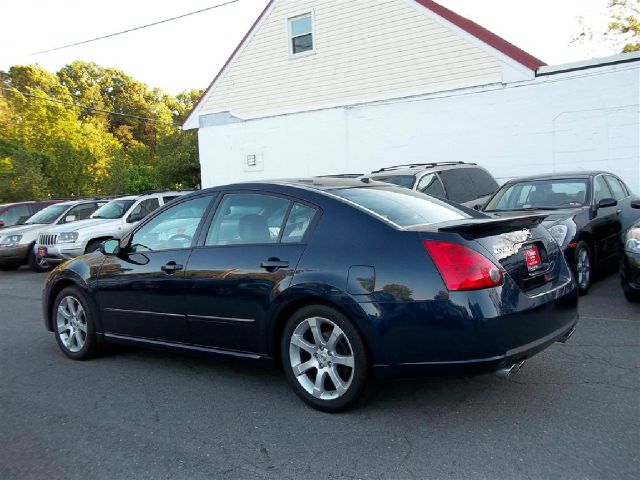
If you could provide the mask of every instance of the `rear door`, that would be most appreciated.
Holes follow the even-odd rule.
[[[199,245],[191,255],[186,274],[187,313],[193,343],[200,345],[238,351],[259,351],[262,345],[259,338],[273,301],[290,283],[298,263],[306,247],[305,241],[318,211],[315,207],[293,199],[273,194],[246,192],[226,193],[221,199],[208,225],[203,231]]]

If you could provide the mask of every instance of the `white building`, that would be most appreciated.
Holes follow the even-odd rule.
[[[385,166],[415,162],[446,161],[473,161],[489,169],[499,179],[537,173],[572,170],[605,169],[620,175],[635,192],[640,192],[640,54],[629,54],[592,61],[551,67],[476,24],[429,0],[272,0],[183,124],[185,129],[198,128],[203,187],[247,180],[344,173],[364,173]]]

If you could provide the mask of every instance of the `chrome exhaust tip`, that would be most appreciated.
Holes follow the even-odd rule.
[[[525,364],[526,360],[522,360],[500,369],[495,372],[496,375],[502,378],[507,378],[517,373],[522,367]]]

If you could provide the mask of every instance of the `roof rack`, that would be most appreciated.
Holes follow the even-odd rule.
[[[396,170],[406,168],[416,168],[421,167],[428,168],[432,168],[440,166],[446,166],[461,165],[465,164],[470,165],[477,165],[474,163],[465,162],[461,161],[456,162],[443,162],[421,163],[417,163],[397,165],[383,168],[372,172],[373,174]]]

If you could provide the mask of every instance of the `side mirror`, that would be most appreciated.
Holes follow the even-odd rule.
[[[65,223],[68,223],[76,221],[76,216],[74,215],[67,215],[64,220]]]
[[[3,228],[5,225],[4,221],[0,221],[0,228]]]
[[[130,214],[127,220],[128,223],[132,223],[140,221],[144,218],[144,215],[142,213],[138,212],[133,212],[135,213]]]
[[[117,256],[120,252],[120,241],[116,239],[110,239],[103,242],[100,248],[101,253],[105,255],[112,256]]]
[[[25,223],[24,222],[30,218],[29,216],[23,216],[19,218],[17,222],[17,225],[21,225]]]
[[[635,209],[640,209],[640,200],[635,200],[631,202],[631,207]]]
[[[602,208],[608,208],[617,206],[618,203],[616,199],[610,198],[605,198],[599,201],[597,208],[599,209]]]

